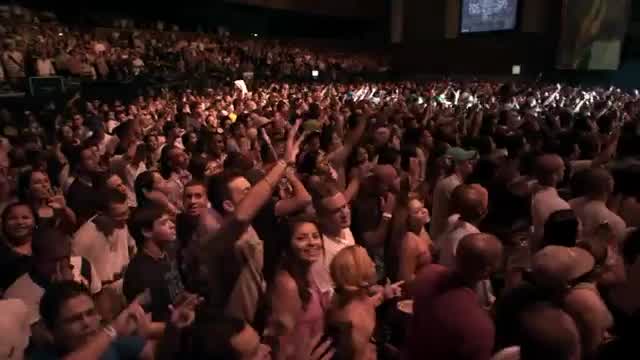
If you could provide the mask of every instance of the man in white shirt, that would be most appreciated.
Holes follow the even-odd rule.
[[[313,265],[311,270],[313,279],[323,293],[332,291],[333,285],[329,270],[332,260],[339,251],[349,246],[355,245],[355,241],[352,233],[350,229],[351,221],[351,213],[350,208],[343,194],[333,185],[321,183],[314,190],[314,205],[323,235],[324,257]]]
[[[430,234],[432,239],[438,239],[440,235],[444,232],[447,226],[447,218],[451,215],[449,207],[451,194],[456,187],[464,182],[465,179],[472,173],[477,155],[476,151],[467,151],[461,148],[455,147],[448,150],[445,156],[453,162],[453,173],[437,182],[434,190],[432,215],[431,220]]]
[[[536,177],[540,188],[533,196],[531,206],[531,212],[533,227],[533,240],[532,244],[535,251],[538,249],[544,234],[544,226],[549,216],[556,211],[570,209],[569,203],[562,199],[557,192],[556,186],[564,178],[565,167],[563,159],[559,156],[554,154],[547,154],[539,157],[536,161]]]
[[[477,184],[468,185],[462,184],[455,188],[451,195],[451,201],[449,206],[452,214],[448,219],[447,228],[437,241],[440,251],[440,264],[449,268],[454,268],[456,263],[456,254],[458,245],[463,238],[468,235],[481,233],[477,227],[487,213],[488,207],[488,193],[486,189]],[[479,282],[475,290],[483,306],[488,307],[496,300],[489,280],[484,280]]]
[[[127,225],[129,214],[129,207],[127,203],[127,196],[118,191],[109,189],[102,196],[102,212],[89,220],[75,233],[72,242],[74,253],[83,257],[90,261],[101,281],[103,287],[107,286],[120,292],[122,285],[122,276],[135,252],[135,243],[128,230]]]
[[[606,204],[609,197],[613,190],[614,183],[613,178],[607,170],[600,168],[594,168],[587,171],[585,178],[585,185],[586,195],[572,200],[569,203],[582,224],[583,234],[584,237],[590,239],[600,235],[599,230],[608,230],[617,243],[621,245],[626,235],[626,225],[623,219],[612,211],[608,209]],[[607,226],[609,229],[602,229],[601,226]]]
[[[463,184],[456,187],[452,193],[449,207],[452,214],[448,219],[447,228],[437,240],[440,250],[440,264],[447,267],[452,268],[455,264],[455,255],[458,244],[464,236],[480,232],[477,226],[487,213],[488,199],[488,191],[481,186],[476,184],[470,185]]]

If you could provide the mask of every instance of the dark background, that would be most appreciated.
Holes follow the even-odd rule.
[[[620,72],[564,72],[555,70],[562,20],[562,0],[520,0],[518,28],[514,31],[473,34],[460,34],[460,0],[226,0],[163,2],[153,3],[115,0],[78,2],[56,1],[19,1],[28,5],[43,8],[51,8],[64,17],[85,23],[89,26],[104,25],[105,14],[133,17],[137,23],[152,22],[160,19],[180,25],[181,29],[190,31],[201,30],[214,31],[220,25],[227,27],[232,33],[243,34],[257,33],[262,37],[307,39],[350,49],[374,49],[390,53],[395,70],[401,73],[503,75],[510,74],[512,65],[522,65],[523,76],[537,76],[541,73],[549,77],[610,79],[631,77],[640,84],[640,23],[640,1],[633,0],[631,22],[624,44]],[[391,23],[400,21],[402,32],[399,43],[390,44]],[[396,1],[403,1],[401,14],[392,13],[392,4]]]

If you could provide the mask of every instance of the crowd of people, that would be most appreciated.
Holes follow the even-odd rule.
[[[0,110],[0,203],[1,207],[0,282],[0,357],[7,359],[284,359],[288,360],[369,359],[569,360],[635,358],[640,302],[640,204],[637,185],[640,175],[640,94],[613,88],[586,88],[557,84],[478,81],[290,83],[281,79],[250,84],[225,82],[211,88],[152,91],[129,102],[73,97],[63,106],[33,107],[21,112]]]
[[[169,77],[173,78],[203,76],[215,74],[240,78],[246,73],[254,77],[274,79],[311,79],[315,70],[318,76],[328,80],[342,78],[349,75],[384,71],[385,63],[383,57],[336,50],[305,48],[292,44],[252,37],[244,38],[233,38],[228,34],[184,33],[149,29],[121,28],[89,29],[59,22],[52,13],[39,13],[20,8],[8,7],[0,10],[0,15],[3,19],[0,29],[2,40],[2,58],[0,62],[0,83],[15,89],[24,88],[26,78],[34,76],[60,76],[91,80],[128,80],[138,77]]]

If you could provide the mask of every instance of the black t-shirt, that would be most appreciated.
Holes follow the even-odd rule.
[[[271,280],[275,273],[275,269],[287,244],[288,236],[287,226],[283,224],[275,214],[275,206],[276,202],[273,200],[269,200],[258,213],[252,222],[252,226],[263,242],[264,259],[263,272],[265,279]]]
[[[99,200],[98,195],[93,187],[78,179],[75,179],[69,188],[67,195],[67,204],[74,212],[78,219],[77,223],[82,224],[88,220],[96,214],[99,207]]]
[[[180,295],[183,293],[184,289],[175,259],[172,255],[168,254],[161,259],[155,259],[147,254],[145,251],[140,251],[131,261],[125,273],[123,287],[123,292],[129,303],[148,288],[151,294],[151,304],[144,310],[151,311],[153,321],[166,321],[169,316],[168,306],[174,304]]]
[[[0,291],[4,291],[11,285],[21,276],[29,271],[31,266],[31,256],[20,254],[11,249],[4,241],[0,241]]]

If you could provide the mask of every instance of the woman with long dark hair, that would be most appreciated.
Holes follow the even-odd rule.
[[[74,232],[77,220],[74,211],[67,206],[65,198],[60,190],[57,191],[53,189],[48,174],[42,170],[31,170],[21,175],[18,181],[18,196],[21,201],[29,204],[32,208],[37,220],[37,223],[41,226],[49,226],[69,233]]]
[[[321,258],[323,249],[322,236],[317,225],[311,221],[298,220],[291,225],[291,237],[283,259],[275,275],[268,293],[268,299],[270,307],[265,334],[271,343],[277,359],[296,359],[305,339],[316,337],[324,331],[324,316],[326,304],[318,287],[310,281],[310,266]]]

